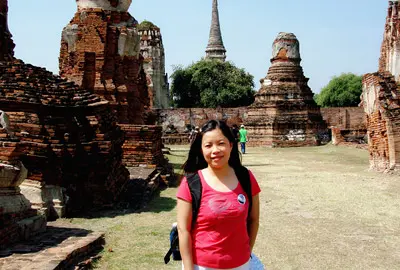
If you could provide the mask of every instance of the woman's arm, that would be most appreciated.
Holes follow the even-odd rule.
[[[178,198],[177,207],[177,220],[178,226],[177,224],[179,239],[179,247],[184,267],[184,270],[193,270],[194,268],[192,253],[192,240],[191,236],[192,216],[192,203],[179,199]]]
[[[255,243],[258,231],[259,225],[259,196],[258,194],[252,197],[252,207],[250,215],[247,222],[248,222],[248,227],[247,225],[250,241],[250,248],[252,252]]]

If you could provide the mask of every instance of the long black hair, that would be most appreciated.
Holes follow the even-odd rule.
[[[210,120],[204,124],[191,145],[187,159],[183,166],[184,173],[195,173],[199,170],[206,168],[208,165],[204,158],[202,151],[202,138],[205,133],[216,129],[220,129],[223,134],[229,141],[233,146],[231,151],[230,156],[228,163],[233,169],[237,168],[242,167],[241,160],[241,156],[238,147],[237,143],[231,130],[227,124],[223,121],[217,120]]]

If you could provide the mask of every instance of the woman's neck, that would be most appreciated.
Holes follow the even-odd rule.
[[[214,176],[218,178],[223,178],[223,177],[228,175],[232,173],[231,172],[232,168],[227,164],[227,165],[221,168],[213,168],[210,166],[207,167],[207,169],[210,175]]]

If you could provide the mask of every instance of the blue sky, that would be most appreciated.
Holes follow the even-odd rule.
[[[379,56],[388,4],[386,0],[334,0],[330,1],[314,0],[219,0],[220,20],[224,43],[227,50],[227,59],[252,74],[258,91],[260,79],[266,76],[270,63],[272,42],[279,32],[292,32],[299,38],[302,62],[305,75],[310,78],[309,84],[315,94],[328,83],[332,76],[347,72],[362,74],[377,71]],[[134,0],[129,11],[139,21],[150,20],[161,28],[166,55],[166,71],[171,74],[173,65],[188,65],[203,57],[208,39],[211,16],[211,0]],[[58,73],[58,60],[62,30],[69,22],[76,11],[75,0],[9,0],[9,26],[16,44],[15,55],[28,63],[45,67],[54,73]]]

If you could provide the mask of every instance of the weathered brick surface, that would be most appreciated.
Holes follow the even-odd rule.
[[[365,112],[367,116],[370,159],[370,167],[379,171],[400,170],[400,93],[399,88],[393,76],[387,72],[378,72],[371,74],[365,74],[363,80],[363,104]]]
[[[60,75],[107,100],[117,113],[119,123],[145,124],[146,111],[150,105],[150,101],[146,81],[146,75],[143,69],[143,58],[140,54],[140,42],[137,30],[137,21],[126,11],[107,10],[101,7],[95,8],[86,8],[80,7],[70,23],[63,29],[59,62]]]
[[[354,142],[363,143],[367,133],[367,123],[366,116],[362,107],[333,107],[331,108],[321,108],[321,113],[329,128],[331,129],[332,141],[335,144],[339,144],[345,142]]]
[[[143,167],[154,168],[158,165],[163,164],[164,158],[162,151],[162,126],[152,126],[148,125],[144,126],[128,125],[121,124],[120,127],[125,133],[125,141],[122,147],[123,151],[123,164],[128,167]]]
[[[400,55],[398,53],[398,44],[400,37],[398,29],[400,29],[400,3],[397,1],[388,1],[389,5],[387,15],[384,31],[384,36],[383,41],[381,47],[381,52],[379,62],[379,72],[384,72],[386,71],[390,73],[394,76],[396,81],[400,80],[399,79],[400,69],[398,68],[398,64],[400,59]]]
[[[321,108],[321,113],[328,126],[333,126],[341,129],[354,130],[359,130],[366,129],[366,116],[362,107],[331,107],[329,108]]]
[[[22,61],[11,57],[4,57],[0,64],[0,109],[4,110],[9,116],[13,136],[4,139],[4,132],[0,133],[1,144],[0,155],[2,161],[9,161],[21,153],[20,158],[28,170],[28,179],[42,184],[59,186],[65,189],[69,198],[68,205],[72,212],[91,207],[112,204],[118,197],[129,178],[129,173],[122,163],[122,155],[123,133],[117,125],[117,119],[106,102],[98,96],[41,68],[26,64]],[[0,5],[1,11],[6,10],[7,0],[2,0]],[[7,44],[2,43],[1,52],[9,48]],[[2,13],[4,20],[8,17]],[[1,37],[5,34],[0,32]]]
[[[139,26],[139,34],[141,38],[140,43],[140,52],[144,59],[143,65],[147,78],[147,82],[150,98],[150,108],[169,108],[169,91],[168,76],[165,72],[165,53],[160,28],[149,22],[142,22]]]
[[[244,122],[247,116],[247,107],[239,107],[237,108],[220,108],[216,109],[208,108],[190,108],[168,109],[162,109],[154,110],[154,114],[156,115],[156,122],[161,125],[164,132],[162,136],[164,144],[171,145],[181,145],[189,143],[189,134],[190,126],[202,126],[206,121],[214,119],[221,119],[226,121],[230,125],[236,124],[239,125]],[[174,130],[171,130],[172,126]]]
[[[95,95],[80,89],[74,84],[53,75],[43,69],[27,65],[18,59],[12,62],[0,62],[0,104],[10,117],[11,126],[19,140],[20,151],[24,153],[22,160],[29,171],[28,180],[43,181],[49,185],[58,185],[66,188],[71,199],[71,203],[79,207],[88,206],[94,204],[108,203],[114,199],[127,179],[128,173],[121,163],[122,153],[123,133],[116,125],[117,118],[111,112],[106,102]]]
[[[149,94],[148,87],[153,81],[149,82],[145,72],[144,64],[149,63],[153,51],[159,58],[152,58],[153,75],[165,75],[162,71],[164,67],[162,42],[159,31],[153,35],[148,32],[142,32],[143,45],[150,45],[151,51],[148,47],[144,50],[151,55],[146,54],[146,59],[140,54],[141,38],[138,32],[138,23],[127,11],[131,1],[104,1],[77,1],[78,9],[70,23],[64,29],[62,35],[59,65],[61,76],[80,85],[82,89],[87,89],[108,101],[118,117],[116,121],[119,127],[124,133],[125,143],[118,150],[122,158],[122,164],[127,167],[133,167],[144,166],[154,168],[164,163],[162,151],[161,128],[153,126],[143,126],[150,122],[148,113],[153,97]],[[121,185],[114,185],[115,188],[125,188]],[[116,180],[120,176],[116,175]]]
[[[367,119],[370,157],[370,167],[379,171],[400,171],[400,91],[399,87],[400,77],[400,56],[398,52],[398,45],[400,41],[400,37],[399,33],[400,27],[400,3],[397,1],[389,1],[389,4],[379,62],[379,72],[364,75],[363,80],[363,86],[362,103]]]
[[[103,248],[104,242],[104,233],[98,232],[93,232],[61,222],[51,222],[47,228],[46,232],[42,233],[27,241],[8,246],[4,249],[0,251],[0,269],[4,270],[25,269],[37,270],[50,269],[76,269],[75,266],[88,259],[99,252]],[[91,265],[86,265],[89,267],[83,269],[88,269]]]
[[[248,108],[247,129],[255,138],[249,141],[249,145],[260,145],[276,147],[310,146],[319,144],[319,134],[326,132],[326,124],[322,118],[320,110],[313,99],[313,94],[307,83],[309,79],[304,76],[300,61],[299,43],[295,35],[288,33],[280,33],[273,43],[273,56],[271,60],[272,65],[269,69],[266,77],[261,80],[261,87],[256,96],[255,102]]]
[[[158,122],[163,128],[163,143],[167,145],[183,145],[189,143],[187,126],[201,126],[209,119],[225,119],[229,125],[247,123],[248,117],[248,107],[240,107],[238,108],[221,108],[217,109],[207,108],[188,108],[170,109],[154,110]],[[362,107],[338,107],[336,108],[321,108],[321,114],[327,125],[332,131],[332,135],[340,135],[344,141],[351,140],[355,138],[363,139],[367,132],[366,121],[366,116]],[[168,133],[169,125],[173,125],[177,133]],[[251,141],[255,140],[254,134],[249,134]],[[261,118],[263,115],[261,109],[260,111]],[[335,127],[335,133],[333,130]]]
[[[5,214],[1,213],[1,207],[0,209],[0,249],[12,243],[23,239],[21,230],[21,226],[18,225],[18,222],[22,221],[25,219],[31,218],[37,215],[37,211],[33,209],[29,209],[22,212],[10,213]]]
[[[167,130],[169,125],[173,125],[179,133],[185,132],[189,126],[202,126],[206,121],[214,119],[221,119],[226,120],[229,125],[235,124],[242,123],[247,116],[247,107],[239,107],[237,108],[219,108],[215,109],[211,108],[189,108],[169,109],[155,110],[155,114],[157,115],[157,121],[163,128],[163,130]]]

